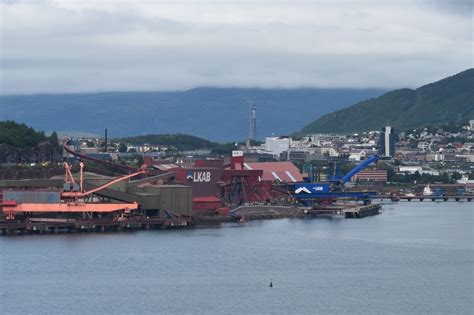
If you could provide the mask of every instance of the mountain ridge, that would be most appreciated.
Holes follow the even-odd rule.
[[[348,107],[322,116],[304,127],[299,133],[304,134],[323,132],[328,133],[345,133],[378,130],[385,125],[390,125],[394,127],[403,129],[419,127],[423,125],[452,122],[462,119],[474,119],[474,69],[471,68],[454,75],[445,78],[422,86],[416,89],[399,89],[388,92],[378,97],[360,102]]]
[[[309,88],[287,89],[227,88],[202,87],[184,91],[154,92],[109,92],[58,94],[40,94],[0,96],[0,117],[22,122],[39,130],[50,131],[55,130],[60,134],[64,130],[102,134],[107,127],[110,137],[120,137],[150,134],[171,134],[180,133],[193,135],[214,141],[238,141],[246,139],[248,135],[250,101],[257,106],[257,134],[259,139],[273,134],[286,136],[323,114],[349,105],[355,102],[383,94],[387,90],[375,89],[317,89]]]

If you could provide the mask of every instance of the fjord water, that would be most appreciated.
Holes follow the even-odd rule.
[[[240,225],[229,224],[222,228],[206,228],[172,231],[149,231],[109,234],[83,234],[1,237],[0,242],[0,310],[3,314],[20,313],[201,313],[205,314],[224,313],[260,314],[265,313],[307,314],[350,313],[368,314],[395,313],[445,313],[468,314],[474,309],[474,270],[473,203],[433,202],[384,204],[382,214],[362,219],[327,218],[256,221]],[[274,287],[268,287],[271,279]]]

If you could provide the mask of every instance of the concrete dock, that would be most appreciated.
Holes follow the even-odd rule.
[[[368,216],[375,215],[380,213],[381,206],[380,204],[360,205],[341,205],[321,206],[317,206],[310,210],[312,215],[318,216],[319,215],[342,215],[346,218],[362,218]]]
[[[373,198],[378,199],[382,201],[387,200],[394,202],[403,201],[407,201],[409,202],[414,201],[418,201],[422,202],[426,200],[428,201],[430,200],[434,202],[437,201],[445,201],[443,202],[452,201],[458,202],[465,201],[470,202],[474,200],[474,195],[443,195],[437,196],[433,195],[431,196],[427,195],[423,195],[405,196],[407,195],[399,196],[395,195],[391,196],[392,195],[378,195]]]
[[[118,231],[143,230],[165,228],[172,228],[187,227],[192,223],[187,219],[172,218],[172,219],[142,216],[122,220],[102,219],[70,219],[48,218],[30,218],[22,220],[0,220],[0,231],[1,235],[29,234],[67,233],[80,232],[107,232]]]

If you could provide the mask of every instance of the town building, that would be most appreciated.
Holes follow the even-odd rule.
[[[379,153],[383,156],[388,157],[392,157],[394,156],[395,148],[396,136],[394,128],[390,126],[385,126],[387,127],[382,128],[382,131],[380,135],[380,144]]]

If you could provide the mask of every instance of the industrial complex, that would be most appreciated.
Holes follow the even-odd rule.
[[[374,157],[365,161],[343,178],[318,185],[308,181],[294,164],[288,161],[254,162],[245,159],[244,152],[235,150],[228,158],[196,158],[184,165],[145,156],[143,165],[140,169],[104,160],[75,151],[69,142],[65,142],[64,178],[13,180],[1,181],[1,195],[2,217],[0,225],[3,234],[31,232],[88,231],[102,231],[141,228],[164,228],[189,226],[201,220],[212,220],[217,217],[226,220],[243,220],[245,215],[237,210],[247,207],[270,210],[283,207],[288,213],[301,213],[301,209],[305,208],[305,215],[316,204],[330,204],[343,197],[370,204],[371,192],[345,192],[343,186],[351,177],[378,158]],[[88,172],[85,163],[98,165],[103,168],[119,169],[123,175],[116,177],[103,176]]]
[[[387,169],[370,168],[381,160],[391,163],[402,150],[397,142],[398,136],[391,126],[384,127],[381,132],[352,137],[333,135],[311,135],[294,140],[290,137],[266,137],[264,143],[255,145],[256,131],[256,106],[251,104],[248,141],[227,155],[211,155],[205,152],[183,152],[178,156],[163,156],[164,148],[146,144],[142,147],[130,148],[123,144],[126,153],[141,159],[131,163],[111,158],[114,149],[110,150],[106,129],[100,152],[89,140],[66,139],[63,143],[63,176],[6,180],[0,180],[0,230],[2,234],[90,231],[110,231],[161,228],[182,228],[205,222],[242,222],[246,220],[289,217],[303,217],[319,215],[342,215],[348,218],[358,218],[379,213],[380,205],[372,200],[438,200],[472,201],[470,180],[458,185],[422,185],[412,191],[401,193],[397,191],[383,192],[377,184],[389,182]],[[342,160],[341,155],[356,163],[342,173],[336,167]],[[334,164],[332,169],[317,166],[318,161],[325,159]],[[417,168],[416,164],[407,164],[398,168]],[[441,151],[446,155],[450,148],[445,148]],[[357,186],[354,182],[371,183]],[[425,139],[429,136],[426,132],[421,134]],[[422,167],[417,172],[421,179]]]

